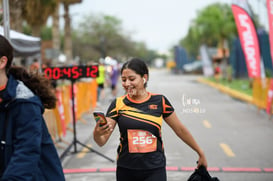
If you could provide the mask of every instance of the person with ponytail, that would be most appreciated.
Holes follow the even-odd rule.
[[[0,180],[3,181],[14,180],[27,181],[49,181],[54,180],[63,181],[65,179],[61,163],[56,149],[47,128],[43,115],[44,109],[46,108],[50,109],[55,107],[56,103],[56,98],[52,87],[50,81],[37,72],[28,72],[22,67],[12,66],[13,56],[13,48],[9,42],[5,37],[0,35],[0,140]]]
[[[162,131],[163,121],[165,121],[181,140],[196,152],[198,156],[198,162],[197,167],[203,166],[207,169],[207,162],[206,157],[203,151],[199,146],[190,132],[180,120],[177,115],[174,108],[169,100],[162,94],[149,92],[146,88],[149,81],[149,69],[145,62],[139,58],[132,58],[124,63],[121,69],[121,83],[126,93],[122,96],[118,97],[111,102],[106,113],[107,124],[101,126],[101,120],[99,120],[94,128],[93,135],[94,135],[93,139],[100,147],[107,143],[117,124],[120,132],[120,143],[117,150],[117,156],[116,179],[118,181],[167,181],[166,160],[162,136]]]

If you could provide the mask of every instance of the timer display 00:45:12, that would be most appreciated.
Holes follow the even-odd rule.
[[[89,66],[78,66],[60,67],[48,67],[43,69],[44,76],[47,78],[52,79],[56,79],[54,80],[61,79],[72,79],[72,80],[81,78],[85,77],[96,78],[98,75],[98,65],[93,65]]]

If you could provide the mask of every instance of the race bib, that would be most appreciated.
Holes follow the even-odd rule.
[[[127,130],[128,136],[128,140],[129,152],[132,153],[145,153],[152,152],[156,151],[157,147],[157,137],[148,131],[140,130],[133,130],[129,129],[131,130]]]

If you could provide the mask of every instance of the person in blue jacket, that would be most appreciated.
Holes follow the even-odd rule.
[[[28,73],[23,67],[18,67],[12,66],[13,54],[13,49],[10,43],[5,37],[0,35],[0,138],[1,142],[0,149],[0,181],[61,181],[65,180],[62,166],[56,149],[49,133],[44,119],[43,118],[43,113],[45,108],[54,108],[56,103],[56,98],[49,80],[36,72],[35,74]]]

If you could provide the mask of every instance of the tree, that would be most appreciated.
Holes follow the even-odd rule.
[[[76,3],[80,3],[82,1],[80,0],[61,0],[63,4],[65,13],[64,16],[65,21],[65,25],[64,30],[65,30],[64,43],[64,52],[66,56],[69,61],[73,59],[72,50],[72,45],[71,28],[71,18],[69,12],[69,6]]]
[[[223,53],[227,47],[228,48],[226,44],[228,40],[237,35],[236,27],[234,19],[230,5],[227,4],[215,3],[210,5],[198,12],[197,18],[193,20],[193,22],[190,28],[186,37],[181,42],[186,45],[190,48],[190,52],[194,52],[194,48],[198,50],[200,45],[204,43],[210,46],[217,46],[223,50]],[[194,42],[198,42],[195,47],[191,47],[190,43]]]
[[[180,40],[179,44],[187,50],[188,55],[194,59],[196,59],[196,58],[199,53],[200,39],[200,34],[197,30],[197,29],[192,26],[192,27],[189,28],[187,35],[184,39]]]
[[[12,0],[14,1],[9,1],[10,17],[10,28],[17,31],[21,32],[23,31],[22,26],[23,19],[22,15],[23,11],[23,7],[25,6],[26,2],[26,0]]]
[[[52,27],[44,26],[41,30],[41,39],[44,40],[52,40]]]
[[[32,35],[35,36],[40,37],[41,29],[41,27],[43,27],[47,21],[48,17],[54,13],[55,7],[57,4],[55,0],[24,0],[26,1],[24,6],[21,8],[23,8],[22,12],[22,16],[31,27],[32,29]]]
[[[115,17],[102,14],[95,15],[91,14],[85,17],[84,17],[77,27],[79,28],[75,30],[73,42],[75,46],[73,48],[75,54],[79,56],[83,59],[87,61],[92,60],[97,60],[102,57],[109,56],[115,57],[120,60],[126,58],[135,54],[135,45],[128,34],[124,33],[122,26],[121,20]]]
[[[60,0],[56,0],[56,4],[57,3],[55,7],[54,11],[52,15],[52,44],[53,48],[54,52],[55,50],[57,55],[60,51],[60,35],[59,22],[60,18],[59,13],[60,4]],[[53,62],[55,62],[57,58],[56,56],[54,59],[53,57]]]
[[[225,48],[224,44],[227,39],[237,34],[236,27],[236,26],[230,5],[226,4],[215,3],[206,7],[206,8],[198,13],[198,16],[195,21],[196,26],[202,37],[202,40],[206,43],[210,44],[214,42],[214,41],[218,43],[219,48]]]

